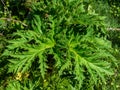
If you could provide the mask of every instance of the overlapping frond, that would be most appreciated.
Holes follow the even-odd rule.
[[[106,32],[104,27],[105,25],[103,22],[104,17],[102,17],[94,13],[86,12],[83,1],[75,0],[64,0],[62,1],[58,0],[54,0],[52,1],[42,1],[32,7],[33,9],[32,13],[36,14],[32,16],[31,25],[30,23],[31,30],[20,30],[13,34],[12,40],[8,41],[9,46],[8,44],[7,48],[3,54],[4,57],[4,55],[8,57],[9,64],[8,66],[9,72],[14,73],[24,73],[29,71],[31,76],[37,84],[36,85],[41,88],[39,89],[54,90],[58,89],[67,90],[76,90],[83,89],[85,84],[85,80],[93,89],[99,82],[100,85],[99,81],[104,84],[106,83],[106,76],[113,75],[114,73],[111,68],[111,63],[114,62],[115,64],[115,59],[113,55],[111,53],[112,50],[111,43],[106,39],[105,34]],[[40,7],[42,8],[37,8]]]

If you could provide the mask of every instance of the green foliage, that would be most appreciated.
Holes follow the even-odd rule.
[[[88,4],[89,8],[91,6],[93,7],[91,9],[95,10],[93,11],[103,16],[106,16],[105,22],[108,24],[108,27],[120,27],[119,22],[120,14],[119,16],[120,10],[119,5],[120,7],[119,1],[115,0],[101,0],[97,1],[99,0],[95,0]]]
[[[11,36],[7,41],[8,44],[4,50],[1,57],[1,62],[5,61],[7,62],[5,66],[9,69],[6,70],[8,76],[6,81],[7,85],[5,87],[2,82],[6,80],[1,80],[1,84],[3,89],[10,90],[97,90],[101,89],[102,90],[106,90],[108,81],[110,77],[115,75],[113,65],[115,68],[116,60],[112,53],[113,53],[111,42],[107,40],[106,35],[107,33],[105,29],[106,25],[104,22],[105,17],[97,15],[94,10],[90,10],[90,8],[86,6],[86,2],[77,0],[62,0],[64,1],[58,0],[43,0],[39,1],[35,0],[35,1],[30,7],[28,3],[29,9],[30,9],[28,17],[26,17],[25,22],[28,24],[26,28],[20,21],[19,26],[16,31],[12,31],[12,35],[8,34]],[[15,23],[14,23],[11,30],[16,28]],[[22,20],[24,18],[18,17]],[[20,27],[23,26],[23,28]]]

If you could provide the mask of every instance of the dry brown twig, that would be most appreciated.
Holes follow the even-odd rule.
[[[4,0],[1,0],[2,4],[5,6]]]
[[[112,31],[120,31],[120,28],[115,28],[109,27],[111,28],[107,28],[107,30]]]
[[[1,20],[5,20],[11,22],[9,21],[16,22],[17,22],[23,25],[23,26],[27,26],[27,24],[26,24],[21,21],[10,18],[0,18]]]
[[[13,19],[12,20],[11,15],[9,15],[11,17],[8,18],[0,18],[2,20],[10,21],[15,22],[17,22],[23,25],[24,26],[28,26],[26,24],[21,21]],[[7,11],[9,11],[4,2],[4,0],[1,0],[1,3],[6,7]]]

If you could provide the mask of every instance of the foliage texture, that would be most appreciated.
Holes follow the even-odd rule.
[[[6,62],[5,68],[7,68],[7,74],[8,76],[6,81],[7,83],[5,86],[1,87],[7,90],[65,90],[106,90],[108,81],[111,76],[115,74],[112,66],[116,66],[116,60],[112,53],[113,53],[111,42],[107,40],[106,35],[107,31],[106,30],[106,25],[104,22],[105,17],[100,16],[87,6],[88,1],[76,0],[43,0],[39,1],[35,0],[32,4],[30,0],[30,3],[26,2],[25,7],[29,8],[29,12],[27,16],[25,21],[27,24],[27,26],[22,23],[17,21],[16,25],[12,29],[18,27],[18,29],[12,32],[9,39],[6,43],[8,44],[5,49],[1,56],[1,63],[4,59]],[[1,81],[1,83],[5,81]]]

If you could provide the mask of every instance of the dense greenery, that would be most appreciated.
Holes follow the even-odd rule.
[[[120,89],[119,67],[119,56],[120,58],[119,49],[119,31],[111,31],[107,31],[111,23],[111,27],[118,27],[120,22],[116,20],[114,11],[112,7],[114,4],[109,1],[104,1],[82,0],[23,0],[17,1],[19,0],[1,0],[0,3],[0,90],[118,90]],[[102,6],[106,3],[106,7]],[[119,13],[116,17],[119,18]],[[116,21],[112,22],[111,19]],[[114,24],[118,24],[118,25],[114,25]],[[118,7],[117,5],[114,6]],[[113,35],[116,34],[116,36]]]

